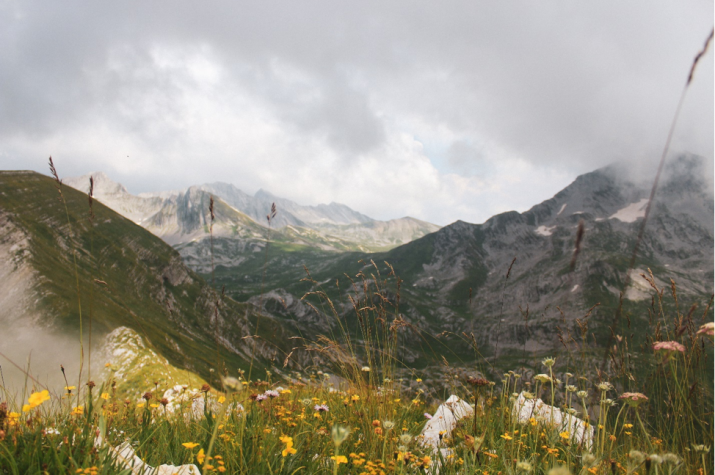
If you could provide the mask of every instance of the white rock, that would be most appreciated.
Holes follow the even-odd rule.
[[[515,401],[513,409],[514,418],[519,422],[523,424],[527,423],[531,417],[540,422],[554,425],[560,432],[564,431],[568,431],[573,440],[590,448],[593,442],[594,432],[594,428],[590,425],[587,427],[584,421],[578,417],[563,413],[560,409],[547,404],[540,399],[533,399],[529,400],[524,397],[523,391]]]
[[[443,437],[448,437],[456,426],[457,421],[467,416],[471,416],[474,412],[473,407],[465,401],[452,394],[446,402],[439,406],[432,418],[426,424],[421,433],[421,444],[426,447],[438,448],[440,441],[439,432],[445,431]]]
[[[169,402],[166,407],[168,413],[172,414],[180,412],[187,418],[195,420],[200,419],[204,417],[204,394],[198,391],[185,389],[182,385],[177,385],[165,391],[163,398],[166,398]],[[210,395],[208,399],[210,410],[215,413],[219,407],[217,401]]]
[[[168,465],[165,464],[155,468],[145,463],[135,453],[128,441],[117,447],[109,446],[109,455],[115,464],[122,469],[129,469],[132,475],[202,475],[197,466],[193,464],[185,464],[180,466]],[[104,444],[101,437],[95,438],[95,446],[100,447]]]
[[[537,228],[535,232],[540,235],[544,236],[548,236],[552,235],[553,231],[556,227],[556,226],[549,227],[542,225]]]
[[[432,417],[426,424],[419,437],[420,442],[425,449],[439,450],[443,459],[452,454],[452,450],[444,447],[439,447],[441,442],[439,434],[444,430],[443,438],[449,437],[456,426],[458,420],[474,414],[474,409],[470,404],[454,395],[451,395],[446,402],[440,405]],[[439,474],[441,466],[439,459],[435,459],[434,473]]]

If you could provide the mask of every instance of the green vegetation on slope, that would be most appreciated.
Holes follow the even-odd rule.
[[[61,190],[69,212],[69,226],[55,181],[45,176],[30,172],[1,172],[0,177],[0,192],[3,216],[28,235],[31,265],[39,275],[35,291],[40,298],[38,306],[47,323],[65,332],[78,334],[80,320],[73,255],[76,251],[82,317],[86,348],[90,317],[95,342],[103,335],[120,326],[130,327],[143,336],[157,353],[163,355],[175,366],[191,369],[207,379],[216,377],[209,370],[224,365],[230,370],[247,367],[250,363],[247,344],[242,342],[243,337],[250,334],[256,318],[250,307],[220,296],[209,288],[201,277],[184,266],[178,253],[157,237],[95,201],[93,205],[94,219],[89,220],[88,196],[64,185]],[[272,351],[280,354],[283,350],[277,345]],[[269,358],[273,355],[269,350],[262,355]],[[264,359],[259,358],[255,363],[261,366]]]

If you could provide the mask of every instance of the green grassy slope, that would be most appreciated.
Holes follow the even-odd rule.
[[[94,219],[90,222],[87,195],[65,186],[61,187],[69,213],[69,222],[55,182],[48,177],[32,172],[1,172],[0,177],[0,199],[3,214],[29,237],[31,265],[39,276],[35,290],[39,297],[38,306],[46,322],[69,332],[79,332],[80,321],[73,254],[76,250],[83,325],[83,332],[87,335],[91,313],[93,335],[99,337],[119,326],[128,326],[146,338],[153,348],[177,367],[192,369],[206,379],[217,379],[210,369],[225,366],[230,370],[247,367],[251,346],[242,339],[253,332],[256,317],[249,306],[218,296],[201,277],[184,266],[178,253],[159,238],[97,202],[93,203]],[[279,358],[283,349],[262,342],[257,345],[262,355],[259,366],[271,358]],[[267,321],[264,332],[278,333],[278,341],[284,341],[289,335],[281,335],[282,329]]]

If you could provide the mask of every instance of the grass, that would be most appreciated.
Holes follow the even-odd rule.
[[[469,417],[461,420],[454,431],[444,434],[440,446],[450,450],[442,455],[420,445],[420,432],[426,423],[424,412],[434,412],[435,404],[424,399],[425,383],[418,379],[404,380],[385,378],[382,372],[391,365],[362,368],[343,364],[344,377],[317,371],[276,380],[269,372],[263,380],[248,381],[239,376],[235,389],[228,392],[186,390],[188,395],[174,413],[188,415],[195,398],[206,402],[206,410],[190,418],[167,412],[160,401],[163,390],[153,391],[148,400],[123,399],[107,386],[83,391],[84,408],[76,409],[73,398],[55,397],[24,413],[16,409],[3,417],[3,439],[0,443],[0,466],[5,473],[121,473],[105,448],[94,448],[97,429],[103,429],[107,443],[115,447],[129,440],[139,456],[150,465],[196,463],[207,473],[435,473],[438,466],[441,473],[544,473],[563,464],[574,473],[712,473],[712,458],[708,452],[712,444],[712,406],[692,404],[681,392],[696,375],[686,368],[697,350],[691,349],[650,355],[657,366],[647,401],[635,406],[618,397],[620,391],[605,382],[595,384],[574,374],[558,388],[550,382],[557,378],[566,378],[558,357],[553,368],[543,367],[550,380],[541,384],[520,371],[506,373],[503,380],[475,390],[466,379],[453,380],[451,391],[472,404],[477,397],[476,426]],[[530,418],[525,424],[514,422],[514,393],[526,391],[582,417],[585,411],[596,430],[593,447],[582,444],[561,428],[550,425],[548,419]],[[347,427],[351,433],[338,447],[331,435],[335,427]],[[712,340],[698,335],[697,346],[704,342],[711,346]],[[674,402],[664,411],[661,395]],[[295,453],[285,452],[289,440]],[[260,400],[259,394],[279,395]],[[320,404],[329,410],[315,410]]]
[[[95,388],[81,387],[82,407],[78,408],[75,396],[57,388],[49,400],[22,412],[23,401],[12,401],[1,419],[0,464],[1,473],[123,473],[109,450],[129,441],[139,457],[150,465],[196,463],[204,473],[352,473],[511,474],[522,473],[625,474],[714,473],[710,448],[713,444],[712,337],[700,324],[710,312],[682,312],[667,303],[668,294],[659,288],[650,308],[649,337],[641,342],[627,335],[617,343],[609,373],[597,375],[590,369],[600,353],[585,337],[555,357],[505,373],[502,380],[473,384],[486,373],[488,361],[478,358],[456,371],[445,370],[439,377],[443,390],[433,398],[436,375],[419,375],[400,360],[400,335],[413,330],[400,316],[398,279],[372,263],[354,279],[350,293],[355,317],[343,317],[317,282],[307,277],[316,310],[334,319],[333,333],[321,339],[302,341],[314,358],[312,368],[298,373],[277,369],[261,374],[255,368],[250,380],[242,370],[227,380],[221,391],[188,380],[190,374],[170,372],[159,383],[151,373],[138,382],[136,375],[117,380],[110,376]],[[596,430],[592,445],[581,443],[567,429],[550,423],[550,417],[533,417],[517,423],[515,401],[518,394],[540,399],[587,421]],[[440,401],[452,393],[476,407],[476,418],[461,419],[454,430],[442,434],[439,453],[421,443],[420,434],[426,423],[425,412],[434,413]],[[652,349],[657,340],[677,342],[672,351]],[[161,401],[175,384],[184,385],[172,401]],[[98,430],[109,445],[94,446]],[[636,404],[626,393],[643,393]],[[349,435],[337,445],[340,429]],[[670,288],[670,298],[677,300],[676,287]],[[123,386],[134,386],[134,393],[124,391]],[[141,398],[137,388],[149,388]]]

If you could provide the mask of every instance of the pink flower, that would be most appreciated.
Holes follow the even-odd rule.
[[[648,397],[641,393],[633,392],[627,392],[618,397],[623,400],[630,405],[636,407],[641,403],[647,401]]]
[[[267,399],[267,396],[264,394],[258,394],[255,400],[259,402]]]
[[[327,412],[329,411],[329,407],[327,405],[323,404],[321,405],[316,405],[314,406],[314,410],[317,412]]]
[[[279,395],[278,391],[272,390],[267,390],[263,393],[267,396],[273,398],[278,397]]]
[[[697,333],[698,334],[703,334],[713,336],[715,331],[715,323],[713,322],[708,322],[701,326]]]
[[[660,351],[662,350],[670,352],[673,351],[678,351],[684,353],[686,348],[681,344],[675,341],[662,341],[660,342],[656,342],[652,348],[656,351]]]
[[[427,419],[432,419],[432,415],[428,413],[424,413],[424,417]]]

